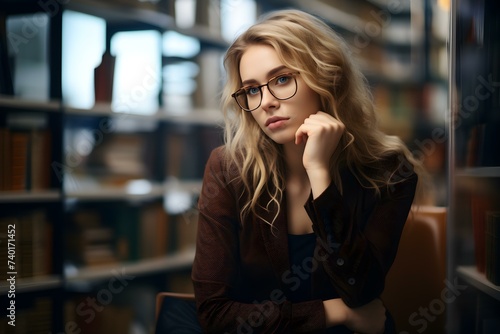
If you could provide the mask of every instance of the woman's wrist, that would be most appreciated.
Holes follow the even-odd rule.
[[[345,324],[347,320],[348,307],[347,307],[340,297],[335,299],[332,299],[323,301],[325,312],[326,326],[327,328],[331,327]]]
[[[316,198],[322,194],[328,187],[332,181],[329,170],[325,168],[318,168],[314,169],[306,169],[311,187],[312,195],[313,193],[313,198]]]

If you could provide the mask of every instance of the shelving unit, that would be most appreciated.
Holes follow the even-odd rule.
[[[498,225],[498,221],[494,220],[494,212],[500,211],[500,155],[498,150],[500,115],[499,93],[497,89],[491,90],[490,83],[500,82],[500,71],[498,65],[500,49],[496,39],[500,30],[496,17],[500,10],[498,2],[486,0],[484,1],[452,1],[452,34],[450,39],[451,59],[450,73],[449,164],[450,211],[448,225],[448,280],[461,286],[458,298],[448,306],[448,333],[496,333],[500,324],[500,286],[498,265],[494,264],[500,256],[493,237],[494,229],[490,230],[488,226]]]
[[[484,273],[479,273],[475,266],[458,266],[457,269],[457,273],[469,284],[479,290],[485,294],[494,298],[500,302],[500,286],[494,284],[487,279]]]
[[[153,305],[155,292],[171,289],[187,288],[186,280],[194,257],[193,240],[196,196],[200,189],[203,160],[211,149],[221,143],[221,113],[213,107],[202,107],[202,102],[174,110],[166,110],[162,104],[165,96],[160,90],[158,95],[159,109],[150,114],[138,114],[132,107],[126,114],[114,111],[111,101],[98,101],[88,108],[75,105],[66,98],[63,88],[64,66],[63,38],[66,32],[65,17],[67,12],[84,14],[104,23],[106,48],[115,34],[124,31],[155,31],[161,34],[170,31],[193,37],[200,43],[200,55],[207,51],[221,53],[227,45],[225,41],[204,26],[196,25],[190,28],[178,28],[164,1],[156,7],[146,3],[130,5],[117,1],[113,3],[88,0],[77,0],[46,7],[29,0],[2,3],[0,10],[8,15],[0,23],[5,25],[10,16],[24,15],[25,22],[44,24],[38,33],[43,35],[45,28],[50,27],[50,36],[45,40],[47,56],[42,56],[50,74],[48,80],[37,84],[48,92],[42,97],[34,97],[17,90],[12,82],[0,85],[0,128],[9,129],[8,118],[13,112],[43,115],[47,119],[45,127],[52,133],[52,154],[45,164],[50,170],[50,187],[34,191],[29,188],[13,191],[5,188],[0,191],[0,220],[2,228],[12,219],[17,220],[23,211],[42,210],[50,218],[51,264],[49,273],[32,277],[16,277],[16,315],[18,323],[30,317],[30,329],[58,333],[74,329],[95,333],[106,332],[106,318],[120,313],[124,327],[137,322],[150,333],[154,322],[154,311],[145,319],[133,306],[142,298],[141,307],[147,309]],[[89,213],[101,221],[102,226],[94,226],[96,233],[119,233],[106,244],[116,253],[116,260],[103,265],[88,265],[74,260],[71,249],[83,241],[75,239],[74,231],[77,217]],[[140,161],[146,169],[142,175],[128,176],[107,171],[103,177],[98,177],[106,168],[86,165],[88,160],[100,161],[93,154],[116,136],[143,143],[135,158],[147,156],[146,160]],[[81,313],[85,306],[85,296],[99,296],[117,276],[116,272],[133,278],[134,286],[125,284],[109,305],[104,300],[105,311],[85,320]],[[166,200],[175,195],[191,199],[189,204],[184,203],[184,212],[166,212]],[[177,133],[179,137],[191,137],[185,152],[171,152],[175,147],[168,147],[169,136]],[[148,245],[140,242],[141,234],[153,227],[155,220],[160,221],[162,233]],[[180,160],[177,171],[189,171],[190,180],[183,175],[166,174],[173,171],[167,159]],[[162,66],[183,61],[197,62],[196,56],[189,59],[178,57],[174,60],[160,55]],[[0,289],[2,306],[10,302],[9,287],[2,282]],[[0,50],[5,52],[11,45],[4,35]],[[134,238],[126,236],[134,230],[126,231],[126,224],[138,229]],[[0,331],[10,330],[7,318],[3,318]],[[77,135],[87,136],[77,146],[73,146]],[[195,170],[182,164],[190,162],[199,164]],[[103,128],[104,123],[117,125],[114,129]],[[193,160],[188,156],[196,151],[200,157]],[[16,334],[27,330],[18,324]],[[36,35],[27,44],[39,42]],[[87,220],[82,223],[92,226],[96,222]],[[114,182],[106,182],[107,177],[116,178]],[[20,55],[10,50],[10,57]],[[115,161],[126,156],[112,156]],[[128,246],[123,246],[123,241],[131,241]],[[19,35],[24,31],[20,30],[11,32]],[[80,230],[83,235],[92,231]],[[7,250],[2,248],[2,254],[7,254]],[[111,225],[110,218],[116,219]]]

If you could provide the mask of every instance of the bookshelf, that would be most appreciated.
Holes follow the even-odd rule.
[[[458,274],[469,284],[487,295],[492,297],[500,302],[500,286],[494,284],[486,278],[485,274],[478,271],[475,266],[461,266],[457,268]]]
[[[221,128],[222,118],[214,99],[208,100],[220,86],[219,59],[228,43],[219,34],[202,24],[182,28],[176,25],[172,4],[167,1],[151,2],[78,0],[66,2],[42,2],[24,0],[3,2],[0,6],[1,41],[0,124],[1,138],[0,227],[16,224],[18,270],[16,274],[16,334],[30,331],[62,333],[79,331],[97,333],[124,332],[133,327],[150,332],[154,323],[154,310],[144,314],[154,304],[155,292],[167,290],[190,291],[189,274],[194,254],[194,236],[196,232],[196,199],[201,186],[201,175],[209,150],[222,143]],[[123,40],[136,38],[135,32],[144,34],[142,40],[154,40],[144,52],[153,54],[153,62],[146,64],[149,77],[125,77],[115,82],[116,86],[132,79],[128,99],[111,100],[110,91],[101,93],[94,85],[94,80],[104,80],[101,88],[110,82],[105,73],[94,72],[101,62],[101,51],[117,52],[114,75],[125,73],[121,61],[139,50],[124,49]],[[190,55],[172,55],[165,37],[170,31],[191,38],[190,43],[198,46],[198,51]],[[12,300],[6,278],[7,235],[2,229],[0,242],[2,253],[0,299],[4,306]],[[178,65],[197,69],[184,82],[174,81],[175,89],[193,84],[197,89],[170,92],[167,82]],[[13,332],[8,318],[1,318],[0,332]],[[71,39],[85,46],[72,54]],[[111,323],[118,315],[123,321],[121,330]],[[24,177],[13,184],[15,170]],[[87,302],[91,297],[97,300],[94,310]],[[41,131],[48,132],[48,138],[34,137]],[[203,87],[208,78],[213,80],[209,87]],[[128,70],[141,66],[137,61]]]
[[[487,0],[481,2],[467,1],[452,1],[452,33],[450,41],[451,57],[450,75],[449,162],[450,212],[448,226],[448,279],[462,285],[463,292],[456,302],[448,305],[448,333],[494,333],[500,323],[500,285],[498,259],[500,252],[498,244],[498,213],[500,209],[500,156],[497,150],[500,102],[498,91],[490,85],[499,81],[500,75],[498,64],[499,48],[497,38],[500,28],[495,18],[500,9],[496,2]]]

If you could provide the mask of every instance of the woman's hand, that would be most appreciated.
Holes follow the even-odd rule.
[[[377,334],[384,333],[386,316],[385,314],[386,310],[381,300],[380,299],[376,299],[371,302],[358,308],[347,308],[345,326],[357,333]]]
[[[303,156],[303,164],[309,177],[314,197],[317,197],[323,190],[327,188],[331,181],[330,176],[330,160],[335,151],[344,132],[345,128],[344,124],[330,115],[319,110],[316,114],[310,115],[298,129],[295,135],[295,143],[298,144],[305,142],[305,146]]]
[[[369,303],[360,307],[354,308],[350,308],[339,298],[322,301],[325,309],[326,323],[327,328],[339,325],[344,325],[352,331],[356,333],[373,334],[383,333],[385,329],[386,310],[381,300],[376,299]]]

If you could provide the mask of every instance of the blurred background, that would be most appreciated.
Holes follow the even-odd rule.
[[[9,325],[10,317],[0,318],[0,333],[153,333],[155,324],[155,295],[161,291],[191,292],[190,267],[193,259],[197,217],[196,202],[207,157],[211,150],[222,143],[222,115],[219,108],[219,95],[225,79],[222,58],[231,41],[262,14],[275,9],[299,8],[322,18],[346,39],[371,88],[383,131],[403,138],[417,158],[423,160],[430,177],[423,206],[443,208],[448,213],[441,247],[446,248],[446,288],[458,279],[470,286],[460,302],[448,303],[438,294],[430,302],[431,314],[409,320],[405,333],[426,331],[430,322],[440,325],[428,333],[486,332],[498,324],[497,312],[500,296],[497,255],[499,155],[498,151],[499,85],[498,6],[493,1],[409,0],[50,0],[0,0],[0,288],[2,308],[15,300],[16,327]],[[7,279],[13,276],[17,284],[14,297]]]

